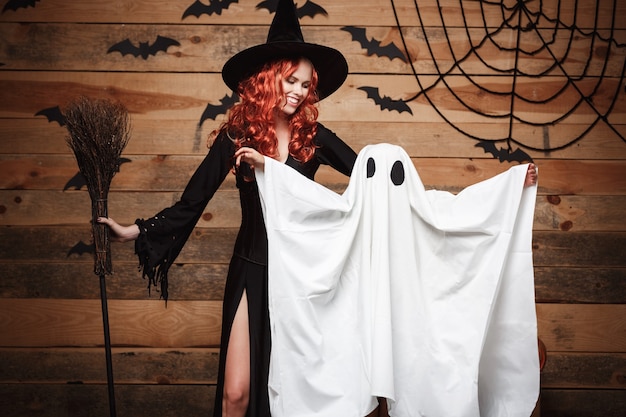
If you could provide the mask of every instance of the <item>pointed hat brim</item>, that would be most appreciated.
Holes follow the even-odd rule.
[[[321,100],[327,97],[341,87],[348,75],[348,65],[342,54],[337,50],[319,45],[295,42],[278,42],[269,44],[258,45],[240,52],[227,61],[222,70],[223,80],[230,89],[236,92],[240,82],[256,73],[265,63],[284,58],[297,58],[304,57],[310,60],[318,74],[318,99]]]
[[[236,93],[240,82],[256,73],[265,63],[284,58],[306,58],[310,60],[318,74],[318,84],[317,91],[319,100],[324,99],[341,87],[348,75],[348,65],[346,59],[338,50],[321,45],[304,42],[296,12],[295,5],[292,0],[280,0],[273,20],[271,25],[266,43],[248,48],[231,57],[224,65],[222,71],[222,77],[227,86]]]

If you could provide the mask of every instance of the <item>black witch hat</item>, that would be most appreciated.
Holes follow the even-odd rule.
[[[225,64],[222,70],[222,76],[224,81],[230,89],[236,92],[240,82],[257,72],[263,64],[278,59],[293,57],[295,58],[304,57],[310,60],[318,74],[319,81],[317,90],[319,101],[328,96],[338,89],[346,79],[348,72],[348,66],[344,57],[338,50],[321,45],[304,42],[295,7],[293,0],[279,0],[276,12],[269,31],[266,43],[248,48],[231,57]]]

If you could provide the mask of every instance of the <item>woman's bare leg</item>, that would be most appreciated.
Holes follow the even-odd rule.
[[[386,398],[379,398],[379,412],[378,417],[389,417],[388,411],[388,407]]]
[[[386,398],[379,397],[378,400],[379,404],[377,408],[375,409],[369,414],[365,417],[389,417],[387,407]]]
[[[247,297],[246,291],[244,290],[232,324],[225,365],[224,388],[222,403],[222,417],[241,417],[245,415],[249,403],[250,383],[250,346]]]

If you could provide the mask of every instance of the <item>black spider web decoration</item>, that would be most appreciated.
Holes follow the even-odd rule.
[[[601,14],[600,0],[593,1],[489,0],[458,0],[460,15],[450,17],[451,1],[443,5],[438,0],[413,0],[418,24],[434,70],[432,74],[418,73],[412,60],[407,60],[420,91],[409,98],[395,101],[401,104],[423,97],[442,119],[459,132],[481,142],[506,142],[509,155],[514,144],[529,150],[547,152],[563,149],[580,140],[601,121],[622,140],[626,140],[609,119],[622,88],[626,71],[626,45],[617,41],[614,35],[618,0],[612,0],[612,15]],[[485,132],[477,132],[454,121],[448,114],[450,103],[478,118],[504,120],[502,131],[485,138]],[[390,0],[405,55],[409,57],[409,50],[395,4]],[[439,10],[440,27],[424,20],[425,10]],[[460,77],[470,82],[461,88],[455,83]],[[463,25],[447,25],[453,19],[462,19]],[[600,27],[600,21],[611,21],[610,27]],[[473,27],[467,23],[470,13],[473,17]],[[477,23],[475,17],[479,12],[483,22]],[[459,46],[459,38],[464,38],[464,44]],[[447,50],[442,50],[442,44],[447,44]],[[442,101],[442,89],[446,96]]]

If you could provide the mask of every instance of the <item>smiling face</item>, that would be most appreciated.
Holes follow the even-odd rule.
[[[282,88],[283,97],[282,110],[286,115],[290,115],[294,114],[298,107],[305,99],[309,94],[313,70],[312,64],[307,59],[301,59],[297,68],[291,75],[284,77],[280,77],[279,83]]]

